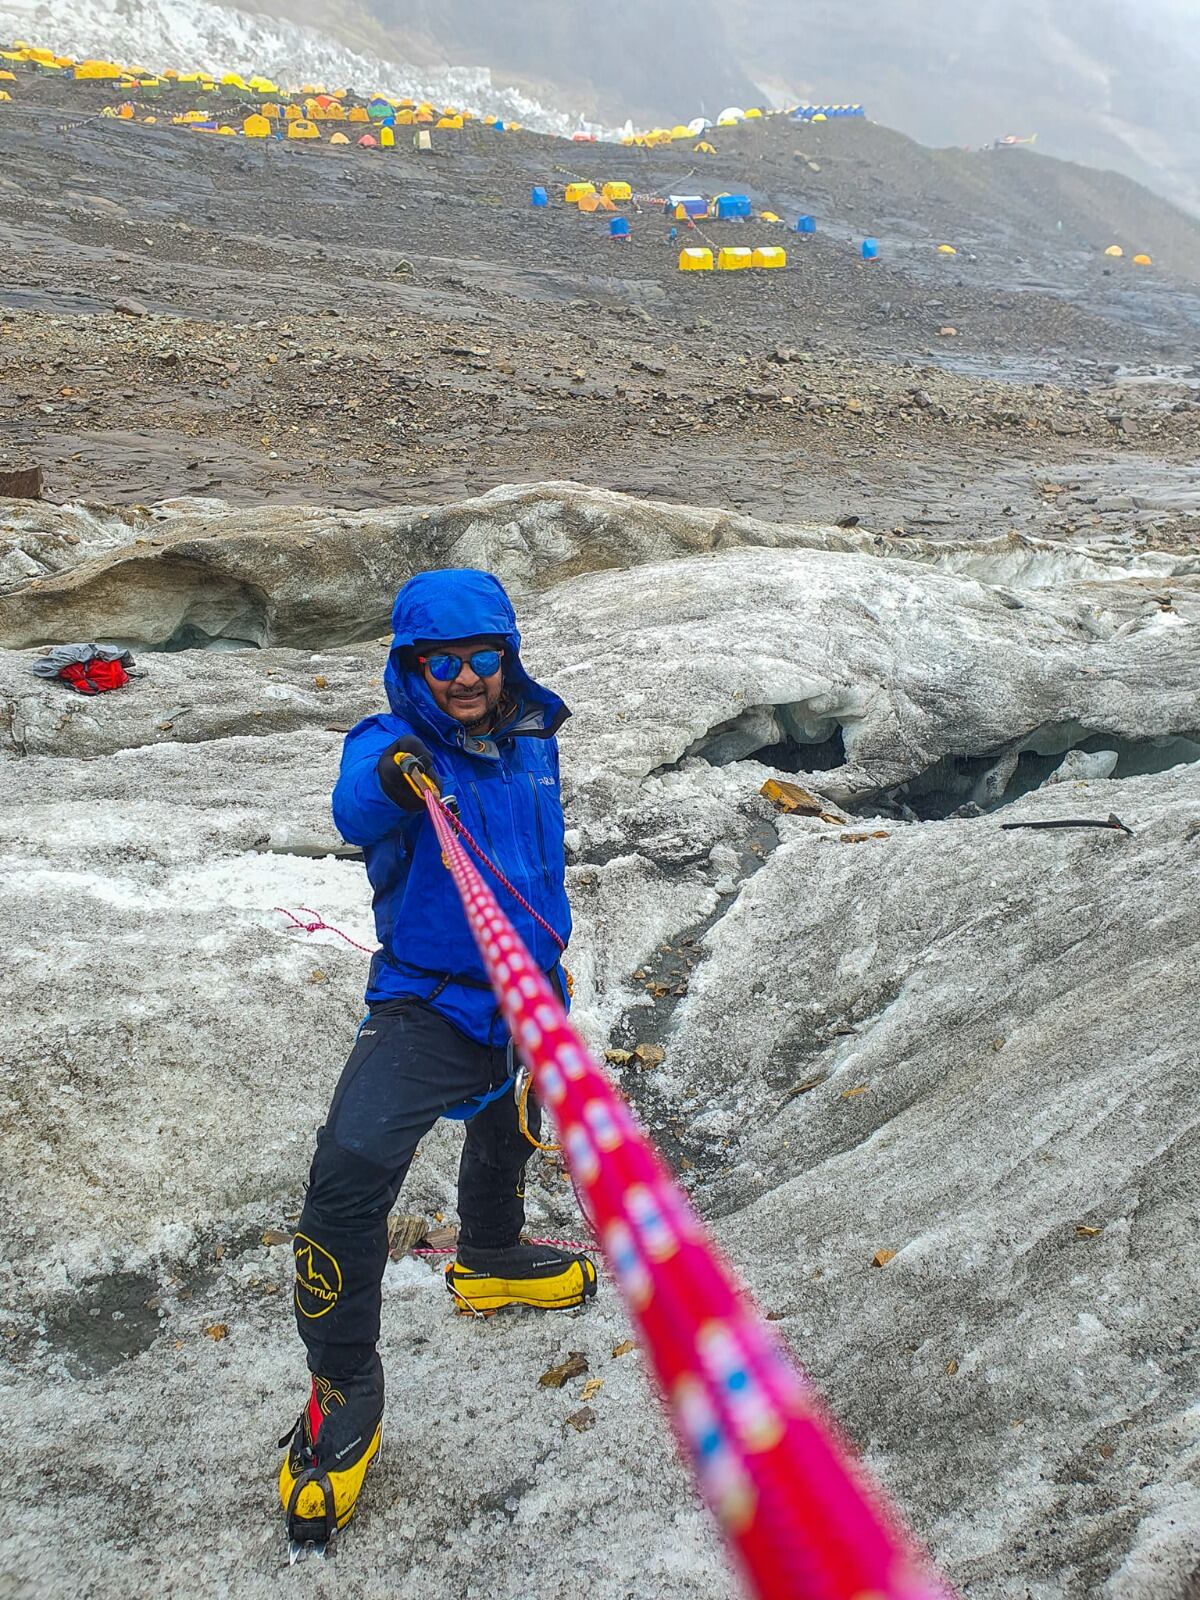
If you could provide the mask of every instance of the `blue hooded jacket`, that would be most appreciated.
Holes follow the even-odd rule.
[[[504,1045],[508,1037],[458,896],[426,815],[407,813],[384,794],[375,768],[382,753],[395,739],[414,733],[430,750],[443,796],[455,795],[463,824],[500,870],[567,943],[571,922],[564,880],[564,829],[555,732],[570,713],[560,699],[533,681],[519,659],[520,638],[511,601],[495,576],[473,568],[417,573],[399,591],[393,613],[394,638],[384,680],[391,711],[359,722],[346,737],[332,803],[334,822],[345,839],[364,848],[380,948],[372,960],[366,995],[368,1003],[410,996],[428,1002],[468,1036],[483,1044]],[[421,672],[406,669],[402,655],[420,640],[452,641],[490,635],[504,639],[504,686],[516,705],[506,724],[479,738],[438,708]],[[543,971],[555,973],[561,951],[544,931],[484,869],[489,886]]]

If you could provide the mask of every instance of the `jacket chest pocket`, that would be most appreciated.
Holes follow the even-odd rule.
[[[513,878],[531,884],[539,881],[552,891],[557,887],[561,874],[563,828],[555,781],[547,770],[510,768],[506,773],[467,779],[463,785],[477,818],[479,842],[500,868]],[[475,821],[464,817],[470,827]]]
[[[547,799],[552,793],[550,786],[541,783],[539,774],[530,771],[526,775],[531,791],[535,833],[543,878],[548,887],[552,886],[549,849],[546,835],[550,832],[549,821],[545,814]]]

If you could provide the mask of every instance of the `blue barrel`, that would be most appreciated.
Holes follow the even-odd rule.
[[[879,248],[878,241],[873,238],[868,238],[863,240],[861,248],[862,258],[869,261],[877,259],[879,255]]]
[[[543,186],[534,186],[531,190],[531,205],[536,208],[546,208],[549,204],[547,189]]]
[[[628,219],[624,217],[615,217],[609,220],[609,231],[610,237],[619,238],[626,238],[630,236],[630,227]]]
[[[799,216],[794,228],[795,233],[811,235],[817,233],[817,226],[815,218],[808,214]]]

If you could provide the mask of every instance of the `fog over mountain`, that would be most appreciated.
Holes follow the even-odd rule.
[[[1200,215],[1200,143],[1193,112],[1200,72],[1200,4],[1186,0],[1011,0],[1003,4],[969,5],[953,0],[671,0],[615,0],[589,7],[544,0],[261,0],[0,0],[0,37],[25,36],[71,53],[131,52],[152,65],[193,65],[369,81],[369,87],[457,99],[552,132],[579,126],[670,123],[735,104],[783,105],[800,100],[864,103],[870,117],[933,146],[984,146],[1009,134],[1036,135],[1038,150],[1095,167],[1116,169]]]
[[[426,65],[489,67],[497,81],[519,84],[543,101],[611,123],[667,120],[753,99],[862,101],[871,116],[931,144],[984,144],[1010,133],[1037,134],[1039,147],[1061,157],[1120,170],[1200,212],[1200,141],[1192,114],[1200,65],[1200,7],[1186,0],[1009,0],[1003,5],[973,6],[950,0],[752,0],[613,0],[601,7],[566,6],[555,0],[365,0],[272,0],[266,9],[335,34],[361,50]]]

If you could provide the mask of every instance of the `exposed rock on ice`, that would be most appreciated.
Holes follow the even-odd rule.
[[[655,1044],[617,1069],[758,1297],[950,1574],[975,1600],[1156,1600],[1188,1594],[1200,1525],[1195,1412],[1198,963],[1200,959],[1200,602],[1185,561],[1130,577],[1106,552],[1041,551],[1036,569],[986,582],[984,550],[761,525],[554,485],[421,514],[242,513],[190,503],[121,526],[76,519],[81,544],[54,543],[57,512],[35,507],[20,549],[45,575],[0,597],[7,637],[123,635],[142,613],[175,644],[234,624],[228,596],[254,588],[262,639],[304,638],[305,649],[137,652],[145,677],[93,701],[29,675],[30,650],[0,656],[0,934],[10,978],[3,995],[0,1325],[14,1390],[4,1562],[19,1595],[274,1594],[279,1557],[271,1445],[300,1406],[304,1367],[288,1320],[288,1251],[259,1241],[298,1213],[312,1138],[359,1018],[366,956],[332,931],[302,933],[274,908],[312,908],[360,945],[374,942],[362,865],[340,856],[327,805],[344,725],[379,705],[390,589],[417,563],[490,563],[521,591],[527,659],[576,709],[563,735],[578,1019],[592,1046]],[[583,1571],[595,1599],[725,1600],[731,1582],[649,1395],[611,1285],[584,1318],[455,1320],[433,1269],[409,1260],[388,1270],[384,1318],[390,1444],[338,1566],[345,1594],[440,1600],[573,1592]],[[403,1196],[406,1209],[452,1212],[458,1133],[443,1126],[424,1143]],[[604,1379],[593,1433],[562,1428],[578,1392],[537,1390],[537,1375],[571,1347]],[[574,1238],[582,1227],[557,1166],[536,1160],[529,1213],[536,1231]],[[758,791],[780,773],[875,820],[779,816]],[[1118,815],[1132,831],[1005,832],[979,809],[1002,804],[1006,820]]]

